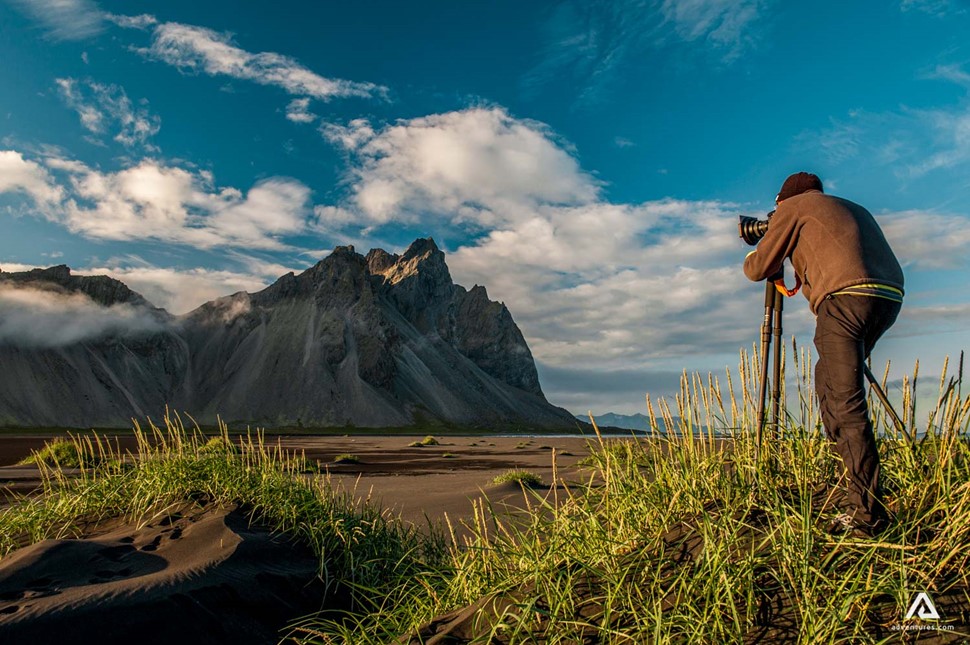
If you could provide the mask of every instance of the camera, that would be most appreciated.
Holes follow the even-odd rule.
[[[745,216],[739,216],[739,225],[738,223],[739,236],[743,241],[752,246],[756,245],[767,232],[770,218],[774,215],[775,211],[772,211],[767,214],[767,220],[758,220],[757,218]]]

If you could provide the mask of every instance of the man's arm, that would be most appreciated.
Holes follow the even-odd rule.
[[[784,201],[778,207],[771,220],[767,231],[755,250],[750,252],[745,258],[743,267],[745,275],[752,281],[760,281],[777,275],[782,272],[784,260],[790,256],[795,244],[797,236],[795,224],[797,219],[791,209],[786,209]]]

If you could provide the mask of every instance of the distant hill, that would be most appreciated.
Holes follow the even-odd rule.
[[[598,427],[605,428],[609,427],[648,432],[651,429],[649,417],[641,413],[630,415],[626,415],[615,413],[607,413],[600,415],[593,415]],[[589,415],[575,415],[575,419],[589,423]],[[660,430],[664,432],[666,424],[662,418],[658,418],[657,422]],[[680,428],[680,417],[673,417],[672,420],[676,428]]]
[[[650,421],[648,416],[641,413],[630,415],[619,414],[610,412],[600,415],[593,415],[598,426],[605,427],[612,427],[645,431],[650,430]],[[574,415],[579,420],[589,422],[589,415]]]
[[[161,417],[167,405],[207,425],[222,420],[264,427],[386,427],[438,422],[461,426],[575,429],[576,422],[566,410],[553,406],[544,398],[531,352],[505,304],[489,300],[483,285],[468,290],[453,283],[442,253],[431,238],[417,240],[400,256],[376,248],[365,257],[347,245],[298,275],[289,273],[258,293],[241,292],[214,300],[181,317],[171,316],[112,278],[74,276],[66,266],[0,276],[0,426],[129,427],[132,418]]]

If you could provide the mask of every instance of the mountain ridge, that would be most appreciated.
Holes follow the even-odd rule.
[[[365,256],[344,245],[301,273],[287,273],[259,292],[224,295],[176,318],[156,307],[121,282],[104,276],[75,276],[64,266],[13,274],[0,272],[0,286],[81,292],[99,306],[123,306],[135,311],[148,311],[167,324],[161,329],[116,334],[67,346],[29,349],[0,341],[0,360],[15,365],[22,381],[19,388],[0,387],[0,425],[127,425],[130,417],[158,416],[167,404],[190,413],[201,423],[214,423],[216,418],[268,427],[401,427],[424,421],[479,427],[522,425],[541,428],[576,427],[576,422],[567,412],[548,403],[541,389],[531,351],[506,306],[489,300],[484,286],[467,290],[453,282],[443,254],[431,238],[415,240],[400,256],[375,248]],[[40,394],[32,397],[28,384],[35,383]]]

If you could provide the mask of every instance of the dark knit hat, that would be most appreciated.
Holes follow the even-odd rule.
[[[778,202],[810,190],[814,190],[823,191],[822,183],[818,176],[814,174],[804,172],[800,172],[790,175],[784,182],[776,198]]]

